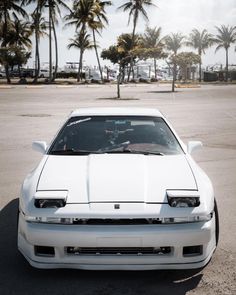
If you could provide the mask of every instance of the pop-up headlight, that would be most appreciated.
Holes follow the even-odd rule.
[[[66,201],[63,199],[35,199],[35,202],[34,203],[36,208],[60,208],[65,206],[66,205]]]
[[[200,204],[200,197],[197,193],[196,191],[167,191],[167,195],[168,203],[171,207],[185,208],[192,207],[198,207]]]
[[[34,197],[34,204],[36,208],[58,208],[65,207],[66,203],[67,196],[68,192],[66,191],[37,191]]]

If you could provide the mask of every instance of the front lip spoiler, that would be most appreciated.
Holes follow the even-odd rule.
[[[32,266],[36,268],[43,269],[71,269],[94,270],[126,270],[130,271],[141,270],[170,270],[177,269],[175,270],[186,269],[200,269],[206,266],[210,261],[212,256],[216,249],[216,247],[214,247],[206,258],[198,261],[181,263],[172,263],[138,264],[132,264],[132,263],[128,265],[124,264],[98,264],[78,263],[74,263],[46,262],[39,262],[35,260],[31,259],[25,254],[21,248],[17,248],[30,264]]]

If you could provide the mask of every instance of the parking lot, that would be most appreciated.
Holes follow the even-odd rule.
[[[176,93],[169,92],[171,86],[163,84],[128,85],[121,86],[122,99],[116,100],[116,85],[85,85],[75,86],[54,85],[42,86],[0,86],[0,237],[0,294],[78,294],[82,295],[137,294],[172,294],[179,295],[188,294],[201,295],[209,294],[236,295],[236,85],[205,85],[200,88],[184,89],[177,89]],[[71,110],[88,106],[109,106],[152,107],[160,109],[166,116],[184,141],[193,140],[201,140],[205,146],[193,156],[212,180],[219,209],[220,219],[220,240],[219,245],[210,263],[203,270],[189,271],[105,272],[70,270],[55,270],[51,271],[37,270],[30,267],[16,250],[16,223],[17,201],[23,179],[39,162],[41,155],[31,150],[31,143],[35,140],[41,140],[50,141]]]

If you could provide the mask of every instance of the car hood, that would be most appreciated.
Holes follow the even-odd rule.
[[[49,156],[42,170],[38,184],[37,191],[49,191],[68,190],[67,203],[126,202],[159,203],[166,202],[166,190],[187,190],[196,190],[197,188],[194,176],[185,155],[169,156],[143,155],[109,154],[95,155],[85,156]]]

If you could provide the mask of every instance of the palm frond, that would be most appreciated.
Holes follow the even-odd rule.
[[[216,52],[222,48],[223,48],[225,47],[221,44],[220,44],[216,47],[215,52]]]

